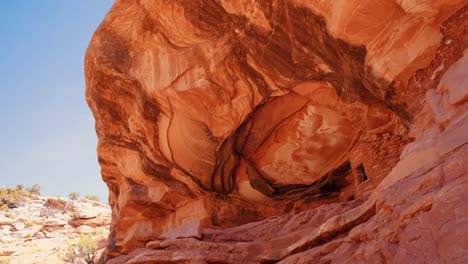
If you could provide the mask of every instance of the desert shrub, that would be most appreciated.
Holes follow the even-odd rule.
[[[69,199],[74,200],[78,200],[80,196],[80,194],[76,192],[72,192],[68,195]]]
[[[94,195],[86,195],[86,196],[85,198],[89,200],[99,202],[100,200],[100,198],[98,196]]]
[[[62,259],[65,263],[78,264],[92,264],[96,263],[97,253],[97,242],[89,236],[81,236],[79,240],[75,243],[70,245]]]
[[[5,210],[9,208],[7,202],[7,194],[6,189],[0,188],[0,208],[1,210]]]
[[[42,187],[38,184],[34,184],[34,185],[26,189],[29,193],[37,195],[41,195],[41,191]]]
[[[40,214],[41,217],[51,218],[55,217],[55,215],[57,212],[51,208],[45,207],[41,209]]]
[[[28,192],[17,186],[16,188],[0,188],[0,209],[15,208],[23,205],[25,201],[29,198],[30,194]]]

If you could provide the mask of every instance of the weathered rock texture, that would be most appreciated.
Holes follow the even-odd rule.
[[[117,0],[91,40],[86,57],[87,100],[94,114],[99,141],[98,150],[103,178],[108,185],[113,216],[108,247],[102,259],[114,263],[192,262],[251,263],[268,262],[299,263],[353,263],[370,262],[417,263],[468,262],[468,198],[467,193],[468,122],[467,51],[468,1],[390,0],[338,0],[332,1],[306,0],[209,0],[191,1],[143,0],[139,1]]]

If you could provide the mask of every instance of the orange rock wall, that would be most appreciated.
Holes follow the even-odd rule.
[[[466,90],[466,61],[468,8],[466,0],[443,1],[409,0],[363,1],[354,0],[318,1],[287,0],[271,1],[217,1],[117,0],[91,40],[85,59],[86,99],[95,117],[101,173],[109,188],[112,219],[109,243],[101,261],[143,263],[158,261],[244,263],[273,262],[298,263],[302,258],[308,261],[401,262],[406,256],[426,262],[431,259],[464,261],[458,253],[466,244],[452,245],[458,238],[452,227],[442,227],[451,218],[464,219],[465,213],[443,211],[465,201],[437,200],[445,192],[455,197],[459,191],[446,189],[464,177],[465,130]],[[427,234],[416,237],[425,228],[435,228],[436,236],[446,240],[454,249],[431,242]],[[426,214],[434,218],[435,227],[428,225]],[[431,251],[420,255],[416,251]]]

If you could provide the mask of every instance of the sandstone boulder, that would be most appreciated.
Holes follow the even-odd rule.
[[[96,227],[105,226],[109,224],[110,220],[110,216],[102,215],[97,215],[99,216],[88,218],[73,218],[68,221],[68,224],[74,227],[76,227],[84,225],[92,227]],[[91,215],[85,215],[84,216],[88,217]]]
[[[0,250],[0,256],[10,256],[14,253],[16,252],[12,250]]]
[[[95,233],[95,229],[92,227],[86,225],[82,225],[77,227],[76,226],[75,231],[79,234],[88,234]]]
[[[65,199],[57,197],[51,197],[53,198],[48,198],[44,204],[42,205],[45,207],[58,210],[65,210],[69,205],[69,201]]]
[[[38,231],[39,232],[34,233],[33,237],[36,238],[40,238],[38,239],[43,238],[45,237],[45,234],[42,232]]]
[[[45,231],[50,232],[58,230],[64,228],[67,224],[67,222],[61,219],[49,219],[43,223],[43,226],[40,231]]]
[[[7,225],[12,225],[14,223],[14,219],[12,219],[8,217],[2,216],[0,214],[0,226]]]

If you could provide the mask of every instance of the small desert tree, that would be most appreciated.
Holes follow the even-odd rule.
[[[65,263],[76,264],[93,264],[96,262],[97,252],[97,242],[89,236],[81,236],[79,240],[75,243],[70,245],[67,250],[66,254],[61,258]]]
[[[89,200],[99,202],[100,200],[100,198],[98,196],[94,195],[87,195],[85,198]]]
[[[72,200],[77,200],[80,196],[80,194],[76,192],[72,192],[67,196]]]
[[[32,194],[41,195],[41,186],[38,184],[34,184],[34,185],[28,188],[27,189],[28,192]]]

